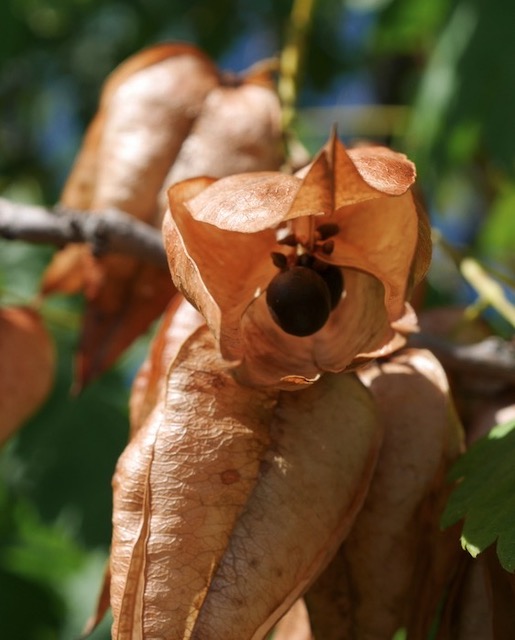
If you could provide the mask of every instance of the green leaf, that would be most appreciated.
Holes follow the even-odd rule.
[[[41,584],[7,570],[0,566],[0,591],[2,595],[0,599],[0,629],[3,638],[9,638],[15,640],[27,639],[36,640],[56,640],[59,621],[63,614],[63,602],[48,585]]]
[[[515,86],[512,80],[515,55],[515,41],[512,36],[512,27],[515,16],[515,4],[510,0],[460,0],[452,4],[453,9],[440,32],[421,77],[412,115],[406,134],[406,146],[421,175],[431,171],[440,178],[452,166],[472,163],[479,158],[485,159],[503,173],[513,176],[515,169],[514,155],[515,129],[510,126],[515,102]]]
[[[441,523],[444,528],[454,524],[463,519],[464,523],[461,539],[463,548],[475,557],[492,544],[497,543],[497,554],[502,567],[510,572],[515,571],[515,420],[496,427],[486,436],[475,443],[466,454],[459,459],[451,471],[450,479],[458,482],[447,504]]]
[[[431,57],[426,67],[413,108],[412,118],[406,133],[408,147],[418,165],[429,166],[431,155],[439,156],[442,146],[446,149],[449,136],[446,127],[449,114],[456,100],[456,94],[463,80],[460,65],[471,45],[471,41],[477,26],[478,17],[470,2],[461,2],[455,8],[433,49]],[[467,123],[469,130],[474,123],[474,118],[464,109],[456,116],[461,129],[463,118]],[[458,144],[453,140],[454,147]],[[445,136],[445,143],[441,142]]]

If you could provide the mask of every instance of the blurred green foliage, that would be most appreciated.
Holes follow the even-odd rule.
[[[472,446],[467,453],[455,465],[451,475],[453,481],[461,480],[454,489],[442,519],[442,526],[450,526],[463,519],[464,523],[461,538],[463,547],[475,557],[492,545],[496,545],[497,554],[502,566],[510,573],[515,572],[515,547],[513,533],[515,526],[515,467],[513,463],[515,451],[515,420],[498,426]]]
[[[511,32],[515,19],[515,4],[507,0],[318,0],[308,40],[299,109],[299,134],[312,150],[325,140],[334,121],[345,138],[376,138],[404,150],[418,162],[420,182],[434,221],[450,241],[510,274],[515,266],[515,133],[511,126],[511,114],[515,112],[515,41]],[[127,438],[127,402],[131,378],[147,344],[144,337],[116,368],[77,397],[70,397],[72,361],[81,301],[53,300],[43,310],[58,344],[60,363],[55,390],[42,411],[0,452],[0,637],[12,640],[69,640],[75,638],[92,610],[110,541],[111,479],[114,466]],[[56,201],[88,121],[94,112],[103,79],[121,60],[143,47],[164,40],[186,40],[197,44],[224,66],[237,69],[280,52],[291,0],[189,0],[125,0],[3,0],[0,4],[0,192],[15,200],[52,204]],[[36,294],[39,278],[52,250],[4,241],[0,243],[0,303],[28,302]],[[436,256],[431,282],[440,299],[464,303],[472,298],[453,266]],[[92,636],[96,640],[109,638],[108,622]]]

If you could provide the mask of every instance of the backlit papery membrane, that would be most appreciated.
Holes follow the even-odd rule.
[[[273,172],[242,174],[216,180],[204,178],[187,181],[174,186],[169,191],[170,210],[165,219],[164,236],[174,283],[200,311],[218,340],[224,357],[240,363],[241,380],[253,384],[271,385],[316,379],[321,371],[340,371],[353,366],[353,360],[385,355],[402,343],[395,331],[408,331],[413,328],[412,315],[406,308],[405,301],[413,285],[421,279],[429,263],[430,249],[429,228],[422,208],[416,204],[410,188],[415,178],[414,165],[402,155],[381,147],[364,147],[348,152],[334,136],[308,168],[294,176]],[[301,338],[284,333],[273,321],[262,295],[278,271],[269,254],[292,251],[277,243],[277,227],[285,227],[295,235],[298,244],[321,260],[344,269],[345,285],[344,295],[324,327],[313,335]],[[316,229],[327,222],[336,225],[337,231],[332,237],[334,248],[327,254],[317,242]]]
[[[223,189],[225,181],[206,178],[193,179],[179,183],[169,190],[170,212],[165,216],[163,231],[172,276],[176,285],[190,302],[203,314],[209,327],[219,341],[223,357],[237,361],[242,355],[239,327],[242,315],[259,290],[265,287],[277,271],[270,258],[270,254],[276,243],[274,228],[264,228],[253,233],[252,212],[254,221],[261,215],[275,215],[283,209],[293,188],[300,184],[299,179],[270,172],[250,174],[242,174],[240,182],[246,187],[239,191],[232,189]],[[248,213],[248,232],[225,230],[213,224],[195,219],[186,203],[199,194],[204,194],[210,191],[214,192],[213,198],[214,202],[223,201],[226,192],[231,199],[212,213],[213,217],[218,213],[223,216],[230,214],[231,206],[236,212],[239,208]],[[288,178],[276,186],[277,176]],[[227,179],[230,188],[233,184],[234,176]]]
[[[372,359],[385,356],[404,345],[405,339],[389,322],[384,304],[384,290],[382,284],[374,277],[359,271],[343,269],[346,286],[345,294],[323,328],[311,336],[299,337],[286,334],[271,318],[263,295],[250,306],[242,321],[244,357],[236,372],[239,382],[259,386],[275,386],[286,389],[299,387],[314,381],[324,372],[337,372],[354,368]],[[402,316],[404,330],[415,329],[415,319],[409,307]]]

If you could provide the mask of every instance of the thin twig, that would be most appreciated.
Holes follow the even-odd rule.
[[[101,212],[88,212],[72,210],[51,210],[38,206],[16,203],[0,197],[0,237],[11,240],[22,240],[33,243],[50,244],[61,247],[69,243],[89,243],[95,255],[101,255],[107,253],[119,253],[128,255],[167,269],[167,261],[160,231],[118,210],[112,209]]]
[[[515,307],[507,298],[501,286],[490,276],[486,272],[477,261],[471,258],[466,258],[461,261],[460,270],[463,276],[479,294],[481,300],[487,303],[491,306],[503,317],[515,327]]]
[[[515,385],[515,344],[506,341],[494,335],[474,344],[461,345],[450,342],[432,334],[422,333],[410,334],[408,345],[412,347],[430,349],[447,370],[467,375],[493,378],[507,382]]]
[[[433,242],[441,247],[452,261],[462,276],[478,294],[478,299],[469,306],[469,316],[488,307],[492,307],[513,326],[515,326],[515,306],[507,298],[502,287],[495,279],[501,280],[509,286],[513,286],[511,279],[487,272],[490,271],[475,259],[466,255],[461,251],[447,242],[440,232],[433,228],[432,234]]]

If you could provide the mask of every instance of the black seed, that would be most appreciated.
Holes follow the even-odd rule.
[[[321,248],[322,252],[327,255],[329,255],[333,252],[334,248],[334,241],[332,240],[328,240],[323,243],[323,244]]]
[[[273,265],[282,270],[286,269],[287,265],[287,257],[283,254],[279,252],[272,252],[271,255]]]
[[[315,258],[310,254],[306,253],[304,253],[297,258],[297,266],[307,267],[312,268],[315,262]]]
[[[331,310],[334,310],[341,298],[344,288],[344,278],[341,269],[332,265],[326,265],[323,269],[319,269],[318,272],[327,286],[330,294],[330,302]]]
[[[271,280],[266,292],[266,301],[273,319],[286,333],[297,336],[309,336],[323,327],[329,316],[331,309],[331,295],[328,287],[323,278],[315,270],[302,266],[296,266],[279,273]]]
[[[339,228],[337,224],[333,223],[327,223],[321,225],[317,227],[316,231],[317,231],[321,240],[325,240],[335,235],[339,232]]]

